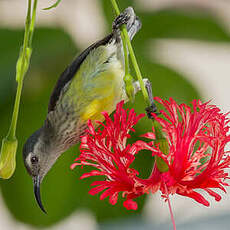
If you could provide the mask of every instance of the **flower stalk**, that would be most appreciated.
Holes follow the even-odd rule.
[[[49,10],[54,8],[58,6],[62,0],[57,0],[56,3],[55,3],[49,7],[42,9],[45,10]]]
[[[173,230],[176,230],[176,226],[175,219],[173,213],[172,207],[169,195],[168,196],[168,192],[166,184],[164,182],[164,186],[167,193],[167,201],[169,209],[171,219],[173,226]]]
[[[139,81],[144,100],[147,106],[151,106],[147,91],[144,84],[142,75],[139,67],[130,41],[127,30],[125,25],[122,25],[121,28],[121,36],[123,44],[124,50],[125,62],[125,66],[129,65],[128,64],[128,56],[126,47],[128,47],[129,52],[132,63],[137,76],[138,81]],[[118,6],[116,0],[111,0],[113,7],[117,16],[120,14],[120,11]],[[126,76],[130,74],[126,72],[125,71],[125,74]],[[126,71],[128,70],[129,71],[126,66]]]
[[[127,49],[128,48],[129,53],[137,78],[138,79],[144,100],[147,107],[151,106],[151,102],[147,92],[139,66],[130,40],[128,34],[127,30],[125,25],[122,25],[121,30],[121,36],[124,50],[125,64],[125,75],[124,80],[126,87],[126,91],[129,98],[132,102],[134,99],[134,95],[132,94],[133,90],[132,82],[132,78],[129,72],[129,61]],[[157,121],[156,122],[153,118],[152,123],[153,121],[153,126],[157,133],[156,137],[155,144],[159,144],[159,145],[163,152],[167,155],[168,150],[167,149],[167,143],[161,130],[161,128]],[[156,162],[158,169],[162,172],[164,172],[168,170],[168,168],[164,161],[158,157],[156,157]],[[116,0],[111,0],[114,9],[117,16],[120,14],[120,11],[117,3]]]
[[[16,132],[17,123],[20,104],[21,95],[23,86],[23,81],[26,74],[28,70],[30,64],[30,60],[32,52],[32,40],[34,31],[36,15],[37,4],[37,0],[34,0],[33,5],[33,10],[32,7],[32,1],[28,0],[28,7],[25,25],[24,42],[19,54],[19,57],[16,66],[16,80],[18,85],[16,95],[13,113],[10,127],[7,136],[3,139],[2,143],[0,159],[0,177],[4,179],[9,179],[13,174],[15,170],[16,162],[17,143]]]

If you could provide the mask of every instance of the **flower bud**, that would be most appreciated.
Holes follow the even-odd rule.
[[[15,170],[16,164],[16,154],[18,142],[16,138],[12,140],[8,140],[7,138],[4,138],[2,142],[1,152],[0,157],[0,178],[7,179],[9,179],[13,174]]]

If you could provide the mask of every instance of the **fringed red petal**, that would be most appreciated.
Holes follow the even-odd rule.
[[[129,133],[135,131],[134,126],[145,114],[136,115],[133,109],[129,110],[124,110],[123,107],[124,102],[123,101],[117,104],[116,111],[113,116],[112,120],[107,112],[102,113],[105,119],[105,124],[95,122],[101,126],[96,130],[91,121],[88,121],[88,130],[82,138],[80,148],[81,154],[76,160],[77,162],[72,165],[71,168],[80,165],[88,165],[97,169],[84,174],[80,177],[83,179],[92,176],[105,176],[107,180],[93,182],[90,186],[96,186],[89,191],[90,195],[94,195],[105,190],[101,195],[99,199],[104,199],[109,196],[109,202],[113,205],[117,203],[118,195],[120,192],[130,194],[134,194],[136,197],[143,194],[140,183],[137,183],[138,179],[137,175],[140,174],[135,169],[130,168],[130,164],[135,160],[135,155],[140,151],[140,147],[136,146],[136,144],[131,145],[127,145],[127,139],[131,137]]]
[[[185,196],[189,197],[206,206],[209,206],[209,202],[201,195],[194,190],[198,189],[202,189],[219,201],[222,197],[210,189],[217,188],[226,191],[224,187],[230,185],[225,181],[229,179],[229,175],[225,170],[230,168],[230,156],[225,151],[226,144],[230,141],[229,128],[229,120],[226,114],[221,113],[220,109],[215,106],[208,103],[203,103],[199,100],[192,100],[192,108],[184,104],[178,104],[171,98],[167,101],[157,97],[156,96],[155,100],[165,107],[160,116],[153,114],[154,118],[161,124],[166,139],[168,143],[169,151],[168,155],[164,155],[155,143],[147,143],[140,141],[136,142],[136,146],[140,150],[144,148],[151,151],[155,155],[160,156],[167,164],[169,168],[168,172],[162,174],[160,183],[165,182],[167,187],[167,191],[172,194],[176,193]],[[153,129],[153,133],[148,133],[144,136],[151,139],[155,134]],[[165,194],[164,186],[159,186],[164,196]],[[153,185],[156,183],[152,180]],[[153,178],[152,174],[149,178]],[[149,183],[149,188],[152,186]]]

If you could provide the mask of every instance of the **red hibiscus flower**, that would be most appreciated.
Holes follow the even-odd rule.
[[[141,148],[145,148],[151,150],[153,154],[162,158],[168,166],[169,171],[162,173],[155,167],[148,183],[148,187],[154,186],[158,183],[163,196],[168,197],[169,194],[177,194],[189,197],[206,206],[209,206],[209,202],[196,190],[201,189],[214,197],[216,201],[220,200],[221,196],[211,189],[219,188],[225,192],[224,186],[228,186],[228,183],[224,180],[229,179],[228,174],[225,170],[230,167],[230,157],[225,150],[226,144],[230,141],[229,128],[229,120],[226,114],[221,113],[220,109],[215,106],[208,103],[203,103],[199,100],[193,100],[191,108],[184,104],[179,105],[172,99],[165,101],[159,98],[154,98],[163,106],[165,110],[160,111],[161,116],[157,116],[153,114],[154,118],[159,122],[165,135],[168,145],[169,150],[166,156],[161,150],[158,145],[154,146],[152,142],[148,144],[139,140],[138,144]],[[152,139],[150,132],[147,137]]]
[[[117,106],[114,116],[114,121],[110,118],[107,112],[103,113],[105,120],[105,124],[98,122],[100,125],[97,131],[95,129],[90,120],[88,123],[88,129],[86,135],[82,137],[80,148],[80,156],[74,161],[78,161],[71,166],[71,169],[78,165],[90,165],[97,169],[81,175],[81,179],[93,176],[105,176],[107,180],[97,181],[91,184],[95,187],[90,190],[89,194],[94,195],[104,190],[100,197],[101,200],[109,196],[109,202],[113,205],[117,203],[118,196],[119,192],[122,192],[122,196],[126,198],[123,204],[127,209],[137,209],[137,204],[132,200],[135,198],[143,194],[143,186],[139,183],[138,172],[134,169],[130,168],[131,163],[133,162],[138,151],[135,145],[127,145],[127,139],[130,138],[129,131],[135,131],[133,127],[145,114],[137,115],[132,108],[129,112],[122,108],[124,102],[120,102]]]

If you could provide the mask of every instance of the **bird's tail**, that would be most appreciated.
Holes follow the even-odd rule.
[[[126,24],[128,33],[130,40],[132,40],[132,39],[137,32],[141,29],[142,24],[138,16],[137,17],[132,7],[128,7],[114,20],[113,25],[113,32],[116,37],[117,40],[120,40],[120,27],[124,24]]]

